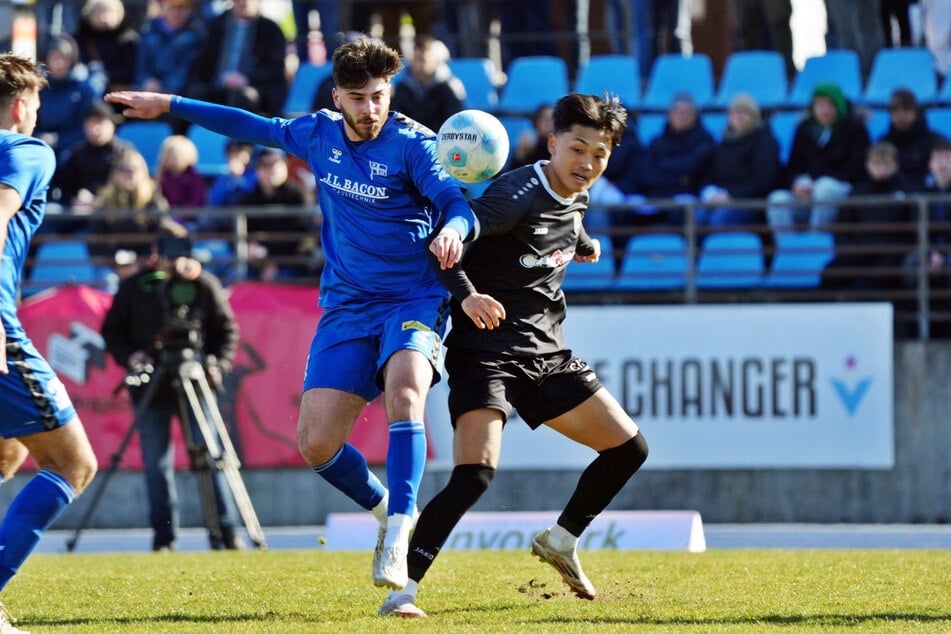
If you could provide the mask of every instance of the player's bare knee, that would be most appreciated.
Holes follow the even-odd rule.
[[[332,458],[340,448],[340,444],[330,439],[312,426],[298,425],[298,449],[301,455],[309,465],[314,466],[322,465]]]
[[[425,400],[426,392],[411,386],[405,386],[386,393],[386,410],[390,421],[413,420],[422,420],[425,407]]]

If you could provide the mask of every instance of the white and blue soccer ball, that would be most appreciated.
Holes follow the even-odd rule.
[[[505,165],[509,152],[509,138],[503,124],[494,116],[484,111],[469,108],[449,117],[440,128],[437,137],[437,149],[439,160],[446,171],[455,178],[466,183],[480,183],[495,176]]]

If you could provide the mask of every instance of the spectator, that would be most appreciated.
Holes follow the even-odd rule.
[[[929,162],[932,144],[939,135],[929,128],[923,109],[919,105],[914,93],[906,89],[896,89],[891,96],[889,104],[890,127],[882,139],[890,142],[897,147],[901,172],[917,186],[922,186],[929,169]]]
[[[911,47],[912,39],[909,9],[914,0],[881,0],[881,17],[884,39],[884,46],[889,47]],[[893,32],[892,19],[893,17],[898,28],[898,39],[894,39]]]
[[[144,25],[141,30],[141,39],[136,58],[134,85],[135,89],[180,94],[186,89],[189,70],[205,36],[205,31],[203,23],[195,10],[195,0],[158,0],[159,14]],[[167,118],[176,133],[183,134],[188,127],[176,118]]]
[[[657,57],[663,54],[675,53],[692,54],[691,19],[690,0],[610,0],[607,7],[607,23],[614,32],[627,35],[630,39],[625,42],[618,42],[614,45],[619,53],[632,55],[638,59],[641,76],[647,78]]]
[[[922,25],[925,43],[935,61],[935,69],[943,82],[951,71],[951,4],[945,0],[921,0],[922,10]]]
[[[87,65],[94,80],[99,83],[98,90],[99,94],[116,90],[130,89],[134,82],[136,57],[140,39],[138,32],[125,23],[125,8],[122,0],[87,0],[81,11],[81,19],[76,38],[79,44],[82,62]]]
[[[927,267],[930,285],[935,289],[948,290],[951,286],[951,271],[949,271],[949,260],[951,253],[951,202],[936,201],[929,204],[929,243]],[[923,191],[930,194],[951,194],[951,141],[940,136],[932,145],[929,163],[929,172],[926,178]],[[919,261],[918,252],[913,250],[906,259],[904,283],[907,288],[917,287],[917,269]],[[946,320],[931,324],[931,336],[945,338],[951,336],[951,326]],[[931,307],[933,311],[948,312],[951,308],[951,301],[947,296],[943,297],[933,293]]]
[[[117,123],[121,120],[110,105],[100,101],[95,101],[85,116],[83,127],[85,138],[68,149],[54,176],[50,199],[57,202],[64,207],[75,212],[87,211],[91,209],[95,194],[106,182],[120,154],[127,150],[134,149],[132,145],[116,136]]]
[[[648,198],[696,197],[708,173],[716,146],[715,140],[700,121],[695,101],[689,93],[681,92],[674,96],[668,111],[668,120],[662,133],[653,139],[647,147],[641,180],[643,194]],[[682,212],[673,211],[662,215],[657,219],[674,224],[683,223]]]
[[[249,169],[254,152],[254,145],[230,139],[226,143],[227,173],[215,177],[209,187],[207,195],[207,205],[215,207],[231,206],[237,204],[244,195],[254,189],[256,182],[256,176],[253,170]],[[200,230],[210,230],[203,225]]]
[[[197,147],[187,136],[173,135],[166,138],[160,146],[156,178],[162,194],[172,209],[205,207],[207,199],[207,186],[205,180],[196,170],[199,156]]]
[[[884,45],[881,18],[881,0],[825,0],[828,27],[826,37],[826,49],[848,49],[855,50],[859,56],[863,76],[867,78],[876,54]]]
[[[39,91],[42,107],[38,114],[37,124],[34,134],[52,147],[60,160],[65,151],[84,137],[83,121],[93,102],[100,97],[88,79],[88,72],[80,62],[78,46],[71,36],[64,34],[53,40],[45,59],[48,85]]]
[[[149,253],[154,236],[161,228],[176,227],[176,223],[168,217],[168,204],[149,172],[145,158],[137,151],[130,148],[121,153],[105,184],[99,189],[94,204],[95,209],[103,213],[91,223],[90,232],[93,236],[89,249],[92,256],[113,261],[116,253],[120,249],[134,252],[140,257]]]
[[[248,250],[252,276],[262,281],[271,281],[292,279],[304,276],[308,271],[308,265],[300,261],[312,255],[317,246],[316,232],[309,218],[301,216],[292,216],[279,213],[250,216],[247,221],[249,240]],[[257,207],[278,206],[299,207],[305,205],[305,194],[297,184],[290,180],[286,155],[283,151],[272,148],[265,148],[260,153],[255,164],[257,183],[253,189],[241,198],[239,205]],[[270,235],[294,233],[294,238]]]
[[[555,31],[552,15],[552,2],[548,0],[522,0],[518,2],[498,2],[498,13],[504,44],[503,51],[503,67],[507,67],[512,60],[519,57],[542,55],[558,55],[552,35]]]
[[[260,14],[260,0],[234,0],[233,7],[210,21],[207,27],[207,35],[192,67],[186,96],[245,109],[266,116],[280,116],[287,95],[288,85],[285,72],[286,41],[279,25]]]
[[[829,83],[820,83],[815,87],[809,109],[809,116],[799,123],[794,131],[792,146],[783,181],[789,188],[770,193],[767,219],[774,232],[792,229],[796,225],[808,225],[811,229],[822,228],[836,221],[837,207],[828,203],[848,195],[855,183],[866,178],[865,157],[870,143],[865,123],[853,113],[851,104],[847,101],[838,85]],[[794,201],[812,201],[812,208],[785,204]]]
[[[715,208],[702,208],[697,211],[697,225],[723,226],[765,224],[762,212],[757,209],[739,209],[729,207],[727,203],[734,199],[764,198],[775,188],[780,172],[779,145],[769,125],[762,121],[759,105],[752,96],[741,92],[733,98],[728,109],[728,126],[714,153],[710,172],[700,196],[702,202],[717,204]]]
[[[292,3],[296,33],[295,46],[299,62],[319,65],[325,63],[331,58],[337,42],[336,34],[341,31],[341,3],[337,0],[297,0]],[[323,60],[314,57],[314,52],[312,34],[315,28],[319,26],[319,34],[322,38],[324,50],[318,53],[323,55]],[[317,15],[317,23],[313,22],[312,13]]]
[[[548,148],[549,136],[553,131],[552,113],[554,109],[550,104],[545,104],[536,109],[532,116],[532,130],[526,130],[518,138],[508,169],[514,169],[521,166],[534,163],[539,160],[547,160],[551,157]]]
[[[915,188],[900,172],[897,149],[888,141],[881,141],[869,148],[866,162],[867,176],[854,187],[851,196],[872,196],[891,197],[896,201],[888,205],[844,206],[839,213],[839,222],[849,228],[836,236],[837,254],[823,271],[822,284],[823,288],[846,289],[879,289],[898,288],[897,273],[905,254],[891,250],[898,244],[910,248],[914,243],[914,234],[910,231],[897,231],[869,225],[914,222],[914,207],[901,200]],[[856,276],[841,269],[865,269],[867,273]]]
[[[793,46],[790,22],[792,14],[792,0],[732,0],[732,7],[736,24],[736,50],[744,51],[771,50],[779,52],[785,60],[788,77],[793,77],[797,71],[793,61]]]
[[[444,43],[430,36],[418,36],[416,40],[408,74],[394,86],[391,108],[396,111],[408,116],[434,131],[438,131],[443,122],[451,115],[464,109],[465,88],[460,80],[451,73],[448,65],[449,53]]]

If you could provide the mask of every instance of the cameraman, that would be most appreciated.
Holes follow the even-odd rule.
[[[161,377],[136,423],[142,452],[150,510],[150,521],[154,532],[153,551],[173,550],[180,519],[174,480],[174,453],[171,441],[171,418],[178,415],[178,397],[173,386],[183,349],[188,348],[203,365],[212,386],[220,385],[221,372],[229,370],[237,348],[238,327],[219,280],[201,269],[201,263],[191,256],[191,243],[187,237],[160,233],[147,267],[121,282],[102,326],[106,347],[117,363],[128,369],[127,385],[133,402],[137,409],[154,371],[161,370]],[[236,529],[240,526],[235,501],[222,470],[212,469],[215,498],[223,540],[210,539],[212,549],[242,549],[246,545]],[[196,422],[191,420],[191,434],[199,444],[202,438]]]

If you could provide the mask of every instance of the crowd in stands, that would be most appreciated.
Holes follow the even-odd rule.
[[[234,228],[228,217],[187,212],[209,207],[313,206],[316,183],[300,160],[229,141],[220,171],[201,171],[201,150],[189,136],[188,123],[169,117],[170,132],[155,157],[122,137],[123,117],[100,99],[105,91],[125,88],[164,91],[245,108],[265,116],[293,116],[284,108],[299,65],[326,62],[337,44],[375,28],[367,20],[372,11],[384,12],[384,33],[393,37],[407,16],[391,15],[392,3],[359,3],[343,12],[343,2],[293,2],[296,40],[262,12],[263,0],[234,0],[223,8],[207,0],[151,0],[132,20],[121,0],[85,0],[69,30],[47,40],[41,49],[49,74],[36,133],[55,149],[59,163],[50,196],[53,209],[71,217],[98,210],[134,210],[86,224],[65,223],[53,213],[44,232],[103,234],[91,239],[91,253],[108,262],[116,251],[139,254],[149,241],[136,238],[163,223],[176,223],[193,232],[225,235]],[[758,228],[767,242],[784,232],[826,228],[843,223],[914,221],[914,210],[900,204],[869,209],[840,203],[848,196],[948,191],[948,141],[928,126],[927,108],[910,89],[897,86],[887,105],[889,124],[883,135],[871,133],[869,106],[845,95],[841,86],[829,81],[816,85],[797,125],[783,136],[770,123],[775,109],[742,92],[713,108],[688,89],[673,94],[657,133],[644,134],[637,104],[629,105],[631,124],[604,177],[592,193],[591,228],[612,234],[615,254],[623,253],[628,234],[638,228],[683,227],[683,209],[654,204],[658,199],[695,202],[693,219],[701,233],[729,227]],[[527,37],[506,39],[505,58],[562,54],[549,34],[560,28],[558,0],[527,2],[405,2],[418,34],[394,89],[392,107],[435,131],[450,114],[467,107],[467,84],[452,73],[452,55],[484,56],[447,26],[474,4],[497,15],[504,31],[522,31]],[[636,57],[644,85],[658,57],[668,54],[691,55],[690,0],[605,0],[599,21],[612,35],[612,52]],[[249,217],[249,276],[267,281],[317,275],[320,269],[319,216],[275,215]],[[881,11],[870,11],[864,2],[827,2],[828,48],[856,50],[866,79],[879,49],[912,45],[907,2],[881,1]],[[789,81],[795,76],[790,27],[791,1],[731,0],[736,29],[734,51],[771,49],[781,54]],[[518,117],[526,123],[512,139],[511,168],[546,158],[551,104],[546,102]],[[941,3],[921,0],[921,26],[939,85],[948,72],[951,20]],[[313,108],[334,108],[329,73],[313,90]],[[833,288],[841,283],[834,270],[854,266],[854,259],[837,257],[823,283]],[[933,262],[943,262],[947,232],[935,232]],[[733,201],[764,200],[759,210]],[[841,238],[843,245],[867,239],[861,235]],[[944,219],[944,205],[931,210]],[[296,231],[308,239],[291,239]]]

